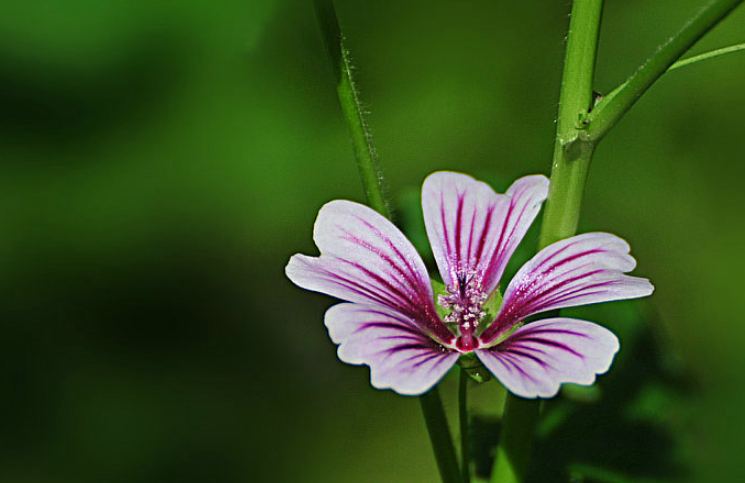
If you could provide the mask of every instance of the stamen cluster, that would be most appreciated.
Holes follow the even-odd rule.
[[[482,309],[489,295],[484,291],[480,276],[472,271],[468,272],[462,270],[458,275],[456,284],[450,285],[447,288],[449,295],[439,295],[437,301],[439,305],[452,311],[444,318],[444,322],[457,323],[460,330],[471,333],[476,330],[480,321],[487,314]]]

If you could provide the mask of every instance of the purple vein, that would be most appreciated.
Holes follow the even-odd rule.
[[[531,342],[545,345],[566,351],[581,359],[584,359],[584,356],[580,353],[571,348],[565,344],[549,339],[545,339],[537,337],[521,337],[516,342],[524,343],[526,342],[530,343]],[[525,349],[529,349],[529,347],[522,346]]]
[[[582,285],[558,294],[552,294],[553,296],[544,300],[542,300],[533,306],[543,310],[547,307],[551,307],[556,305],[561,304],[584,297],[606,293],[609,291],[607,290],[593,290],[595,289],[604,288],[619,283],[615,280],[607,280],[594,283],[587,283]]]
[[[537,382],[537,379],[532,376],[522,368],[518,362],[515,362],[516,357],[508,352],[500,352],[499,355],[494,355],[495,358],[503,363],[503,365],[509,369],[507,366],[507,362],[513,367],[521,374],[528,379],[534,382]]]
[[[440,192],[440,214],[442,230],[442,234],[445,244],[446,253],[444,255],[445,260],[449,260],[452,249],[450,243],[446,217],[445,207],[444,192]]]
[[[410,261],[403,255],[395,244],[378,229],[373,225],[363,219],[358,217],[357,219],[371,230],[377,238],[388,246],[405,266],[408,271],[402,269],[386,254],[381,250],[372,246],[372,245],[363,241],[347,231],[343,228],[339,227],[344,233],[353,238],[358,245],[363,246],[372,251],[382,258],[392,267],[402,275],[411,286],[421,288],[422,284],[419,273],[415,268],[411,266]]]
[[[548,305],[548,302],[554,299],[560,299],[562,296],[575,293],[586,288],[592,288],[592,285],[586,284],[581,284],[578,288],[570,285],[602,272],[605,270],[596,270],[573,277],[560,280],[555,279],[545,282],[537,283],[537,276],[526,286],[527,290],[525,289],[514,292],[508,297],[509,301],[505,306],[509,308],[505,311],[505,315],[511,315],[520,314],[523,316],[529,312],[529,308],[533,306],[543,307]]]
[[[374,281],[386,288],[389,296],[393,299],[398,298],[399,303],[407,308],[406,313],[411,313],[409,312],[419,313],[415,311],[412,311],[416,306],[408,295],[404,293],[397,287],[392,284],[387,280],[374,272],[354,262],[343,259],[337,259],[344,263],[348,264],[362,272]]]
[[[490,231],[491,220],[497,204],[490,204],[487,211],[484,222],[484,227],[482,231],[482,235],[479,239],[479,242],[476,255],[477,260],[481,261],[486,240]],[[490,259],[489,264],[492,263]]]
[[[458,260],[462,262],[461,251],[462,218],[463,214],[464,202],[465,193],[457,193],[458,203],[456,214],[455,227],[454,226],[455,246],[456,256]],[[460,266],[457,268],[461,268]]]
[[[529,359],[533,361],[539,365],[544,368],[550,365],[547,362],[531,354],[527,353],[522,350],[511,347],[503,351],[509,354],[518,357],[523,357]]]

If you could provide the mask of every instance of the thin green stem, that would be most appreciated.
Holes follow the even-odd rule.
[[[382,174],[378,164],[369,129],[365,121],[364,110],[352,74],[353,70],[332,0],[314,0],[314,5],[326,47],[332,62],[337,83],[337,92],[344,116],[349,128],[362,181],[367,197],[368,205],[391,220],[390,206],[384,194]],[[425,421],[443,483],[460,483],[459,467],[452,439],[438,390],[436,387],[419,398]]]
[[[370,207],[387,217],[391,218],[390,206],[384,194],[383,178],[372,142],[371,132],[365,118],[365,112],[353,76],[353,68],[351,63],[349,51],[346,47],[344,37],[341,31],[332,0],[314,0],[315,9],[324,39],[325,46],[332,61],[336,82],[337,91],[342,110],[349,129],[362,181]]]
[[[437,387],[419,397],[425,421],[430,436],[442,482],[445,483],[460,483],[460,472],[449,428]]]
[[[461,470],[463,483],[470,483],[470,462],[469,439],[469,426],[467,400],[467,394],[468,384],[470,377],[466,371],[461,367],[459,371],[459,413],[461,452]]]
[[[593,151],[595,146],[582,137],[585,117],[593,101],[592,87],[603,4],[603,0],[575,0],[572,6],[560,97],[555,146],[551,177],[551,185],[539,241],[539,249],[576,232],[582,196]],[[491,477],[491,483],[523,483],[529,460],[533,435],[540,413],[540,401],[523,399],[508,393],[503,414],[500,441]]]
[[[685,59],[675,62],[668,70],[668,72],[703,61],[713,59],[728,54],[745,50],[745,43],[735,45],[707,52]]]
[[[587,137],[596,142],[603,138],[641,96],[687,51],[703,36],[736,8],[744,0],[712,0],[683,25],[681,29],[664,43],[657,50],[627,81],[601,100],[589,116],[588,121]]]

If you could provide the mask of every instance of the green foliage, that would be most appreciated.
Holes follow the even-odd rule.
[[[682,436],[694,421],[700,404],[693,395],[695,387],[690,375],[669,360],[674,356],[655,343],[649,329],[661,321],[636,309],[636,304],[626,302],[581,309],[584,318],[601,322],[620,332],[622,350],[610,373],[601,376],[595,385],[588,387],[569,385],[563,387],[559,397],[545,401],[527,482],[563,481],[593,483],[640,482],[671,482],[691,472],[692,439]],[[489,413],[474,414],[471,424],[473,464],[479,477],[488,478],[495,447],[498,443],[500,420]]]

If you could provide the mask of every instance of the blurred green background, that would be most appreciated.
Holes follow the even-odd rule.
[[[94,482],[433,482],[438,478],[417,401],[370,388],[368,369],[341,365],[321,321],[331,299],[297,289],[282,274],[292,253],[316,253],[310,236],[318,207],[333,198],[364,199],[311,2],[271,0],[159,2],[140,0],[3,1],[0,16],[0,360],[0,481],[9,483]],[[573,314],[606,324],[620,334],[623,348],[611,372],[589,391],[571,388],[547,406],[531,474],[532,481],[614,482],[741,481],[745,396],[745,306],[742,293],[745,190],[745,56],[737,54],[675,72],[662,79],[599,146],[590,178],[581,230],[608,230],[629,239],[640,265],[636,273],[650,278],[658,289],[651,300],[579,309]],[[416,241],[422,238],[417,199],[422,179],[437,168],[464,171],[492,182],[500,191],[521,174],[549,172],[569,1],[346,1],[338,4],[382,164],[400,221]],[[598,90],[607,93],[683,23],[704,0],[607,0],[596,76]],[[494,383],[473,388],[477,471],[488,471],[500,396]],[[740,8],[693,49],[698,52],[745,41],[745,8]],[[441,387],[449,409],[453,410],[455,385],[447,378]],[[518,258],[529,256],[534,245],[528,240]]]

